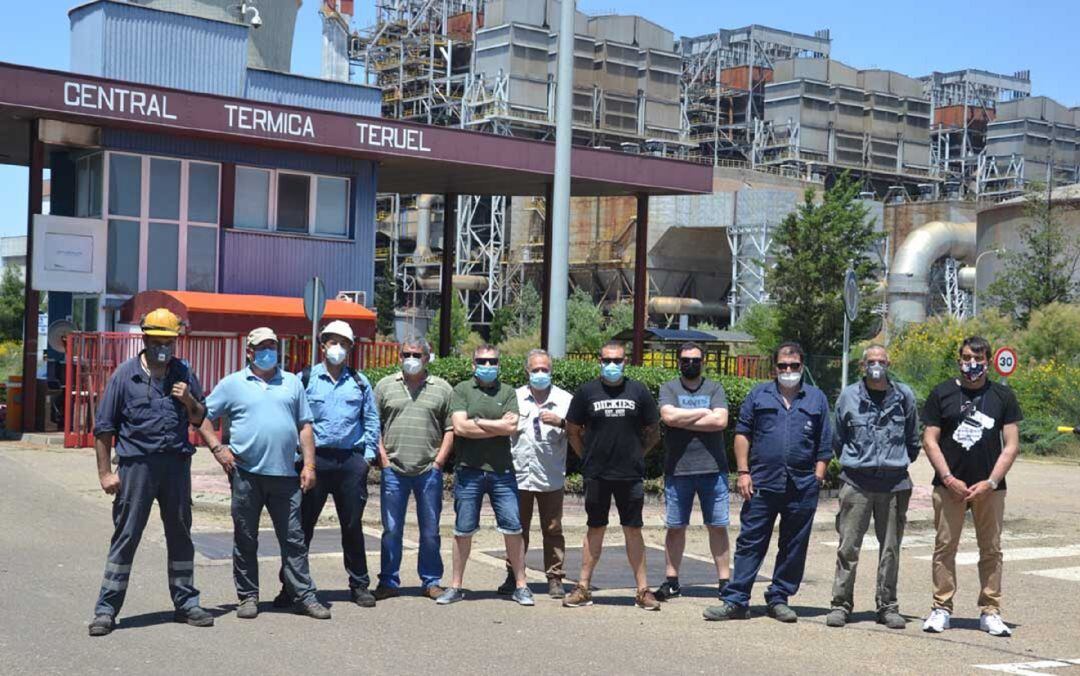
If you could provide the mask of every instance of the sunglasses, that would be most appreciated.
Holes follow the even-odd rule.
[[[550,369],[546,367],[535,367],[528,372],[532,373],[550,373]]]
[[[775,364],[778,371],[796,371],[801,370],[803,364],[796,362],[784,362]]]
[[[475,364],[480,365],[484,365],[497,366],[499,363],[499,359],[493,357],[491,358],[477,358],[474,360]]]
[[[680,363],[691,365],[697,365],[702,363],[702,358],[680,357],[679,359]]]
[[[400,356],[404,359],[412,358],[423,359],[423,352],[402,352]]]
[[[623,364],[626,358],[601,358],[600,360],[602,364]]]

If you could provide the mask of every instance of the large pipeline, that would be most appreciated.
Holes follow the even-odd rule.
[[[913,230],[907,237],[896,253],[888,278],[888,310],[890,320],[897,325],[923,322],[926,318],[926,303],[930,288],[930,270],[933,263],[946,255],[972,265],[976,250],[976,222],[961,223],[940,221],[933,221]]]
[[[422,194],[417,197],[417,223],[416,242],[413,257],[414,259],[421,260],[431,256],[430,235],[431,211],[435,196],[431,194]]]
[[[705,315],[725,315],[728,311],[728,307],[720,303],[707,303],[695,298],[674,297],[666,296],[657,296],[650,298],[648,305],[648,311],[655,314],[688,315],[700,316]]]

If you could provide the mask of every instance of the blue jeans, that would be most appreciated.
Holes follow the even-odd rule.
[[[495,513],[498,532],[507,535],[515,535],[523,533],[520,521],[518,490],[515,473],[511,471],[499,474],[459,465],[455,471],[455,520],[454,535],[458,537],[470,536],[479,530],[479,526],[482,498],[486,494]]]
[[[684,528],[689,525],[694,496],[697,495],[701,508],[704,524],[713,527],[726,527],[729,523],[729,492],[727,475],[722,473],[705,474],[681,476],[664,476],[666,515],[666,528]]]
[[[780,517],[780,525],[777,556],[771,583],[764,596],[768,604],[787,603],[789,597],[797,592],[803,577],[808,546],[817,505],[818,489],[815,483],[808,489],[798,489],[789,477],[784,492],[756,491],[750,499],[744,503],[741,512],[741,526],[736,545],[733,574],[722,595],[724,601],[741,608],[748,607],[752,587],[766,555],[776,519]]]
[[[406,476],[387,466],[381,472],[380,502],[383,531],[381,541],[381,567],[379,575],[379,585],[397,589],[400,585],[400,568],[402,556],[402,542],[406,512],[410,494],[415,497],[418,523],[420,532],[419,553],[417,572],[424,588],[439,585],[444,569],[440,551],[441,543],[439,525],[442,508],[443,488],[443,473],[434,467],[417,476]]]

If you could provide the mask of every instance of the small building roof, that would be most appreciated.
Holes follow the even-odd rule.
[[[691,341],[698,342],[717,342],[718,340],[713,334],[702,331],[671,329],[653,327],[645,329],[644,337],[646,341],[683,342]],[[626,329],[615,336],[615,340],[633,340],[633,329]]]

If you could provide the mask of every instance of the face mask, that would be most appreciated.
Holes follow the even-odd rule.
[[[269,370],[277,366],[278,362],[278,356],[276,348],[265,348],[255,351],[253,361],[255,366],[262,370]]]
[[[778,374],[777,378],[780,384],[789,388],[797,386],[800,382],[802,378],[802,374],[801,371],[795,372],[786,371]]]
[[[607,364],[602,364],[601,371],[601,375],[604,380],[610,383],[617,383],[623,376],[624,364],[609,363]]]
[[[537,371],[529,374],[529,381],[531,386],[536,389],[541,391],[546,390],[551,386],[551,374],[543,371]]]
[[[867,377],[871,380],[880,380],[886,377],[886,366],[879,364],[872,364],[867,366],[866,371]]]
[[[409,357],[403,361],[402,369],[405,374],[411,376],[416,375],[421,372],[423,365],[421,358]]]
[[[978,381],[986,372],[986,363],[970,362],[961,362],[961,372],[964,378],[970,382]]]
[[[146,354],[148,362],[161,365],[168,363],[174,354],[174,345],[169,344],[163,345],[151,345],[146,347]]]
[[[488,365],[476,365],[474,371],[475,376],[482,384],[491,384],[497,379],[499,371],[498,366]]]
[[[329,346],[326,350],[326,359],[333,365],[340,365],[345,359],[347,355],[347,352],[343,346],[337,344]]]
[[[691,380],[697,379],[701,374],[702,368],[700,364],[682,364],[680,367],[680,372],[686,379]]]

